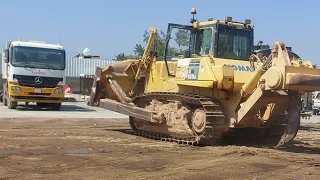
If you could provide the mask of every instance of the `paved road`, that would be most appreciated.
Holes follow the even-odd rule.
[[[62,107],[60,111],[54,111],[50,109],[39,109],[36,105],[32,103],[26,107],[24,103],[20,103],[17,109],[13,110],[6,108],[0,101],[0,118],[6,118],[10,117],[15,118],[19,117],[32,118],[49,118],[53,117],[58,118],[127,118],[127,116],[97,107],[93,107],[89,106],[84,102],[71,102],[63,103]],[[320,115],[315,115],[308,119],[303,119],[300,121],[305,122],[320,123]]]
[[[314,115],[309,119],[301,119],[301,122],[312,123],[320,123],[320,115]]]
[[[59,118],[127,118],[127,116],[117,113],[110,111],[97,107],[92,107],[83,102],[69,102],[63,103],[61,108],[60,111],[56,111],[49,109],[39,109],[34,103],[30,103],[27,107],[24,103],[19,103],[17,109],[9,109],[0,102],[0,118],[18,118],[22,117],[29,118],[52,118],[50,117]]]

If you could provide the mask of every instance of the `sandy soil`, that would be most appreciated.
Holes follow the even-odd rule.
[[[147,139],[129,134],[128,119],[25,119],[0,119],[0,179],[94,179],[192,179],[278,179],[319,179],[320,175],[320,123],[303,124],[295,141],[281,149],[269,149],[261,147],[249,147],[232,145],[223,147],[191,147],[178,144]]]

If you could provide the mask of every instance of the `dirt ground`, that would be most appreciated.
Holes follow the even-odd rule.
[[[196,147],[181,145],[174,143],[157,141],[135,136],[130,133],[127,119],[0,119],[0,179],[94,179],[192,179],[278,179],[320,179],[320,123],[302,124],[296,139],[289,145],[281,149],[270,149],[262,147],[229,146],[203,147]]]

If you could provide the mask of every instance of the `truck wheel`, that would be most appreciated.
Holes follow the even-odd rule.
[[[3,106],[7,106],[7,100],[4,94],[3,94],[2,99],[2,103],[5,105]]]
[[[8,104],[8,108],[11,109],[16,109],[17,105],[17,102],[15,102],[9,101]]]
[[[55,110],[60,110],[61,106],[61,103],[55,103],[51,105],[52,109]]]

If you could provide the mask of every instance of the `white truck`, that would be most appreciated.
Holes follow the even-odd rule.
[[[313,96],[313,100],[311,101],[313,101],[312,105],[313,115],[318,115],[320,111],[320,91],[315,91],[317,92],[314,92]]]
[[[63,46],[54,44],[48,44],[44,42],[34,41],[22,41],[20,38],[18,41],[8,42],[7,41],[6,48],[2,50],[2,78],[6,80],[3,87],[2,103],[10,109],[16,109],[18,102],[24,102],[27,104],[30,102],[34,102],[41,107],[49,107],[55,110],[59,110],[65,99],[64,96],[65,72],[66,62],[66,54]]]

